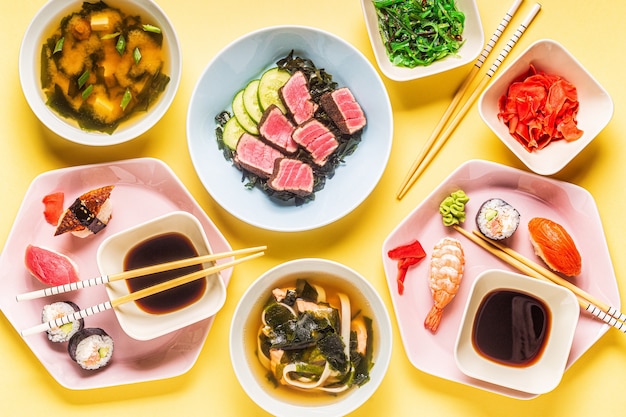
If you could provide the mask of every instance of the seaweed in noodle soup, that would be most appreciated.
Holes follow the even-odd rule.
[[[374,335],[371,315],[359,294],[351,294],[326,283],[333,277],[292,277],[271,291],[265,304],[258,309],[260,316],[249,318],[251,333],[256,336],[252,351],[256,358],[251,358],[252,366],[262,374],[258,379],[265,379],[276,388],[271,391],[282,398],[302,404],[315,404],[331,402],[336,398],[368,382],[370,371],[373,365]]]

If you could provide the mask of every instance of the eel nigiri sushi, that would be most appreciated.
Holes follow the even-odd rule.
[[[530,239],[536,254],[547,264],[549,268],[564,275],[571,277],[580,274],[582,267],[582,263],[581,256],[572,238],[566,230],[559,224],[549,219],[536,217],[530,220],[528,224]]]
[[[77,198],[72,205],[66,209],[60,219],[55,232],[55,236],[68,232],[80,237],[86,237],[99,232],[106,226],[112,215],[112,205],[110,199],[110,195],[114,186],[110,185],[88,191]]]
[[[62,285],[80,281],[77,267],[73,260],[65,255],[55,251],[32,245],[28,245],[25,251],[24,263],[27,269],[35,278],[44,284],[51,286]]]

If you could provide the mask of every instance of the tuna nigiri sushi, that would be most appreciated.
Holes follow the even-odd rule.
[[[80,237],[85,237],[97,233],[103,229],[111,218],[112,208],[110,197],[111,191],[115,187],[111,185],[92,190],[85,193],[76,199],[72,205],[66,209],[60,219],[55,232],[55,236],[68,232]]]
[[[37,279],[41,282],[47,285],[52,286],[62,285],[74,282],[78,282],[80,279],[78,275],[76,264],[67,256],[52,250],[47,249],[32,245],[28,245],[25,252],[25,265],[28,271]]]
[[[528,226],[530,234],[530,239],[536,254],[553,270],[570,277],[580,274],[582,267],[582,263],[581,256],[572,238],[566,230],[559,224],[551,220],[543,218],[534,218],[529,221]]]

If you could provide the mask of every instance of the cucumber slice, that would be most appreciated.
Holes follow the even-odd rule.
[[[274,104],[280,108],[283,113],[286,113],[286,110],[279,95],[278,91],[286,82],[290,78],[290,74],[286,70],[282,70],[276,67],[273,67],[262,74],[259,85],[259,101],[262,109],[265,110],[272,104]]]
[[[242,127],[249,133],[254,135],[258,135],[259,131],[258,132],[257,124],[249,115],[245,110],[243,96],[244,90],[238,91],[233,99],[232,104],[233,113]]]
[[[257,124],[261,119],[263,112],[260,105],[258,96],[258,92],[260,81],[259,79],[252,80],[245,88],[243,95],[243,100],[245,109],[248,114]]]
[[[239,122],[237,117],[233,116],[225,123],[223,133],[223,143],[231,149],[235,150],[238,142],[241,136],[246,132]]]

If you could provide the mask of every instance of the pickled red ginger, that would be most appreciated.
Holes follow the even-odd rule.
[[[578,128],[576,119],[579,108],[579,104],[576,87],[560,76],[537,71],[531,64],[528,73],[520,79],[509,86],[507,93],[500,98],[498,118],[508,126],[510,134],[529,152],[543,148],[553,141],[558,140],[574,141],[582,137],[583,131]]]

